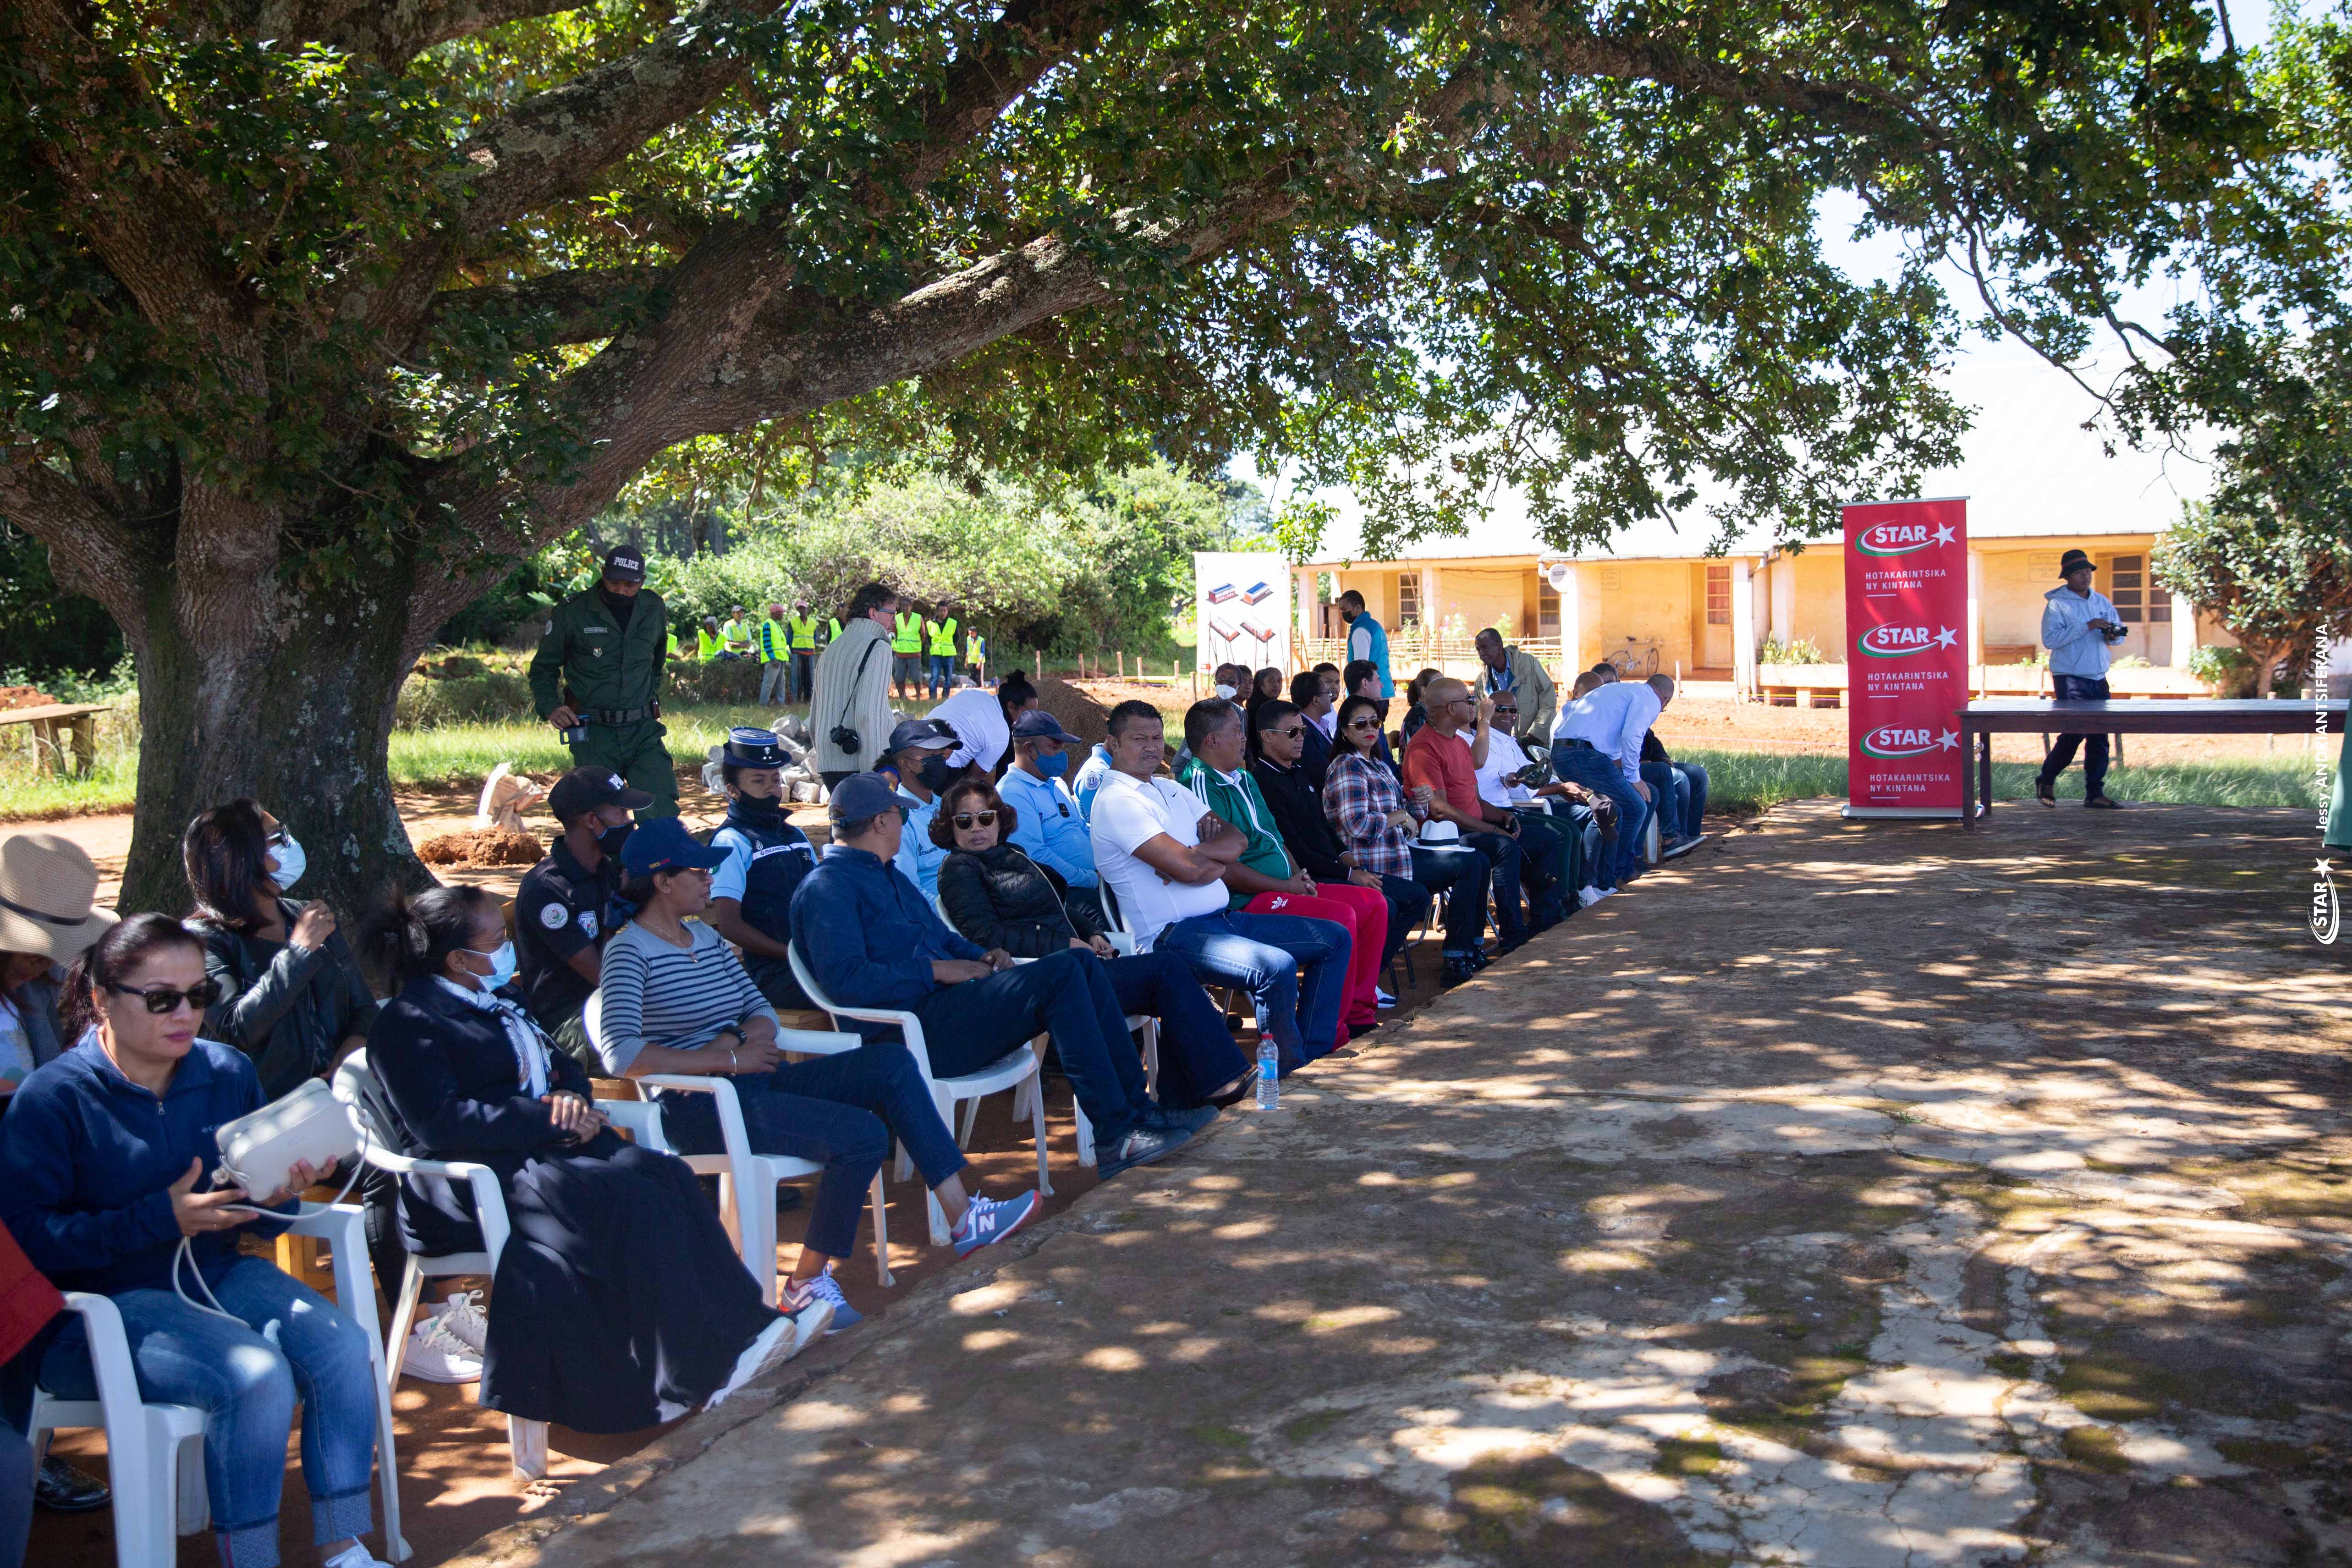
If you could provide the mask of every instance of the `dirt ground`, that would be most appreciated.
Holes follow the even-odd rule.
[[[1000,1255],[950,1268],[873,1321],[790,1366],[769,1397],[700,1418],[456,1560],[466,1563],[934,1564],[1530,1564],[2317,1563],[2352,1561],[2346,1298],[2352,1293],[2352,1128],[2345,1114],[2352,994],[2342,958],[2301,933],[2312,825],[2304,814],[2149,807],[2115,816],[2004,810],[1974,837],[1946,824],[1842,824],[1832,803],[1799,803],[1648,877],[1302,1085],[1276,1115],[1237,1114],[1173,1161],[1092,1192]]]

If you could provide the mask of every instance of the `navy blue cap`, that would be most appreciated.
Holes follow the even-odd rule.
[[[722,755],[724,763],[740,767],[782,768],[793,759],[773,731],[752,727],[735,727],[729,731]]]
[[[828,817],[835,823],[866,821],[897,808],[903,814],[904,803],[892,778],[875,771],[851,775],[831,790],[828,802]]]
[[[889,755],[908,749],[940,750],[952,748],[961,743],[956,732],[943,721],[928,719],[908,719],[898,723],[891,731],[886,750]]]
[[[663,817],[639,823],[625,844],[620,858],[625,873],[632,880],[659,872],[688,868],[711,870],[727,861],[730,851],[698,844],[678,818]]]
[[[1073,742],[1077,738],[1063,728],[1053,715],[1039,708],[1024,710],[1013,721],[1011,727],[1012,737],[1016,740],[1041,739]]]
[[[602,576],[606,579],[639,584],[646,580],[646,568],[642,552],[632,546],[619,546],[608,552],[604,560]]]

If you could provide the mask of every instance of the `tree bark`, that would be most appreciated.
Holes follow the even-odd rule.
[[[147,634],[133,639],[140,693],[142,752],[131,841],[120,908],[184,914],[193,902],[177,848],[186,825],[201,810],[247,795],[276,816],[305,847],[309,866],[293,896],[326,900],[348,921],[377,908],[391,889],[430,886],[434,878],[415,856],[396,809],[388,776],[388,743],[398,692],[415,658],[408,600],[364,584],[318,591],[286,588],[276,594],[272,625],[249,650],[182,631],[166,577],[151,595]]]

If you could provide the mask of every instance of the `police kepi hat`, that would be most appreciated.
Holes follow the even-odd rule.
[[[887,753],[893,754],[908,749],[942,750],[957,746],[961,742],[955,731],[942,721],[928,719],[909,719],[901,721],[893,729],[887,742]]]
[[[2093,567],[2094,563],[2086,552],[2078,548],[2065,551],[2061,560],[2059,576],[2063,579],[2080,567]]]
[[[643,553],[632,546],[619,546],[608,552],[604,560],[602,576],[606,579],[642,584],[646,576]]]
[[[851,775],[831,790],[828,801],[828,817],[835,823],[866,822],[893,809],[900,809],[902,816],[904,804],[892,780],[880,773],[867,772]]]
[[[651,805],[655,797],[649,793],[628,787],[619,774],[604,767],[581,766],[569,771],[554,784],[548,796],[548,809],[564,826],[604,805],[616,804],[635,812]]]
[[[661,817],[638,825],[625,845],[620,857],[625,874],[632,880],[661,872],[688,868],[711,870],[725,863],[730,851],[698,844],[677,817]]]
[[[1062,727],[1053,715],[1040,708],[1024,710],[1011,725],[1011,735],[1017,740],[1030,740],[1040,739],[1070,742],[1077,739]]]
[[[721,760],[726,764],[739,767],[782,768],[793,761],[793,755],[772,731],[751,727],[735,727],[729,731]]]

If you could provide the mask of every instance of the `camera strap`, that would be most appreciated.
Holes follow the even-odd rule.
[[[835,725],[836,731],[845,729],[856,700],[856,694],[864,671],[875,651],[881,646],[882,638],[877,636],[863,653],[853,675],[852,689]]]

